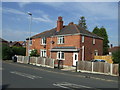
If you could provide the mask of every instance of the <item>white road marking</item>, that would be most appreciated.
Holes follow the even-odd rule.
[[[20,72],[15,71],[11,71],[10,73],[18,75],[29,78],[30,79],[32,79],[43,78],[38,76],[33,75]]]
[[[69,88],[67,89],[76,88],[93,88],[91,87],[86,86],[82,85],[79,85],[71,83],[66,82],[62,82],[60,83],[55,83],[52,85],[57,86],[63,88]]]

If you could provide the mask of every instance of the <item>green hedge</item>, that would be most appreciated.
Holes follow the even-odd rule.
[[[26,53],[26,48],[22,47],[17,47],[13,46],[15,47],[10,47],[6,44],[2,44],[2,59],[5,60],[11,60],[12,58],[12,56],[17,55],[24,55],[25,57]]]

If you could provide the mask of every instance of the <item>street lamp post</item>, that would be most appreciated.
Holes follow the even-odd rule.
[[[28,49],[28,56],[30,56],[30,42],[31,32],[32,20],[32,13],[28,12],[28,14],[30,17],[29,30],[29,36]]]

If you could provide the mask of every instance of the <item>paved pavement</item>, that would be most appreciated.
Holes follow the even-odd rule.
[[[9,62],[3,62],[2,69],[1,69],[3,73],[2,72],[3,78],[3,88],[64,88],[68,89],[81,88],[90,88],[94,89],[98,88],[103,90],[105,88],[118,88],[118,77],[113,76],[101,75],[85,73],[80,73],[67,71],[63,71],[58,69],[54,69],[42,67],[35,66],[26,64],[22,64]]]

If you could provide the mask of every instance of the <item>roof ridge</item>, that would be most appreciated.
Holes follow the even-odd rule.
[[[33,36],[31,37],[33,37],[46,33],[51,31],[56,28],[55,26],[55,28],[48,30],[44,31]]]
[[[80,32],[76,24],[73,24],[77,30],[78,32],[79,34]]]

